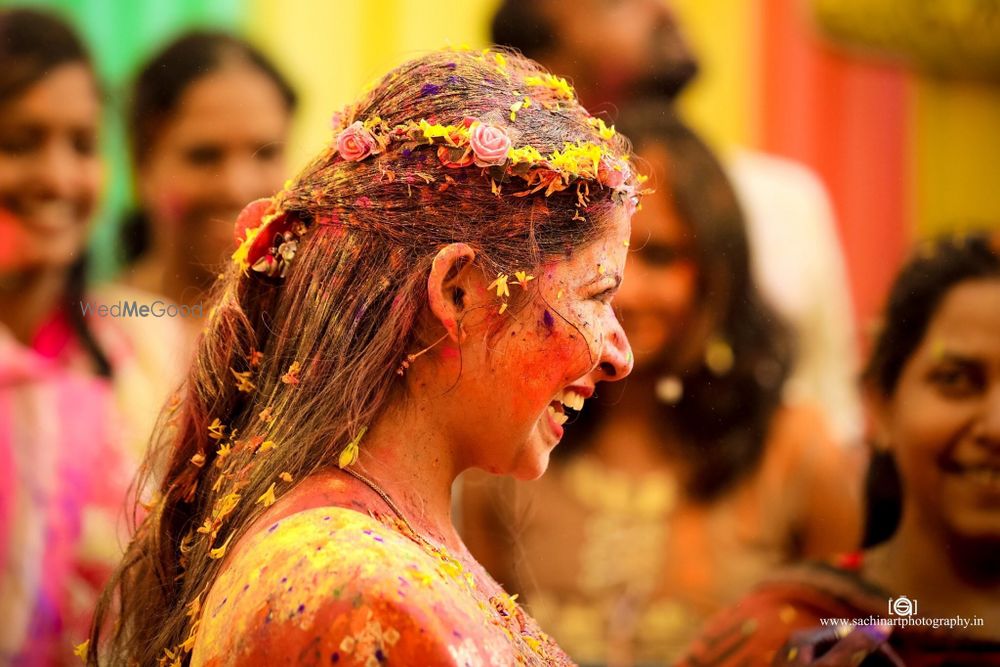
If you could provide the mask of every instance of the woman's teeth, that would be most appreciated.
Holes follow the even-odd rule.
[[[564,413],[557,411],[552,405],[548,406],[548,411],[550,416],[555,423],[561,426],[567,421],[569,417]]]
[[[573,390],[565,389],[555,398],[564,406],[577,411],[582,410],[585,399],[585,397]]]

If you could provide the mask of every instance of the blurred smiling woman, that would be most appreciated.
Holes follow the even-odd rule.
[[[287,80],[263,54],[247,42],[225,33],[193,32],[180,36],[150,58],[134,80],[127,117],[138,204],[122,229],[125,264],[124,283],[147,293],[161,295],[178,305],[195,306],[207,296],[231,251],[233,220],[246,203],[279,190],[287,176],[285,158],[286,144],[297,97]],[[205,324],[200,317],[185,318],[187,347]]]
[[[123,394],[141,395],[142,377],[138,371],[130,342],[112,320],[84,316],[80,303],[91,300],[85,287],[87,234],[101,193],[102,167],[98,144],[102,103],[90,58],[77,36],[61,20],[32,10],[0,10],[0,203],[0,583],[0,665],[62,665],[73,659],[71,643],[84,635],[98,592],[120,554],[115,523],[132,470],[126,444],[145,439],[141,422],[121,407]]]

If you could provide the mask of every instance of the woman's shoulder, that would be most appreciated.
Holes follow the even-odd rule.
[[[876,602],[882,600],[880,593],[866,585],[852,569],[824,561],[811,561],[787,568],[775,574],[733,605],[719,612],[706,623],[678,667],[705,664],[721,665],[770,665],[775,653],[797,632],[827,625],[833,628],[857,618],[878,613]]]
[[[317,507],[299,512],[271,523],[239,544],[203,602],[192,665],[233,665],[327,663],[342,661],[377,664],[454,664],[450,657],[463,640],[462,628],[476,628],[471,619],[476,610],[447,582],[447,563],[437,559],[391,525],[387,519],[340,507]]]

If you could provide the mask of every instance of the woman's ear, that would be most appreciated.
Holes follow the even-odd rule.
[[[452,243],[442,248],[433,260],[427,283],[429,307],[434,316],[441,322],[451,340],[460,344],[462,336],[460,322],[469,309],[471,268],[476,255],[474,250],[466,243]]]

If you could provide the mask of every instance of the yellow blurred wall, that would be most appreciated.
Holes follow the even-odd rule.
[[[915,106],[910,146],[914,201],[912,202],[918,233],[924,236],[984,224],[1000,229],[1000,84],[919,76],[914,83]]]
[[[365,86],[408,58],[425,51],[450,45],[485,46],[488,38],[488,25],[496,0],[249,0],[247,30],[250,37],[267,51],[293,79],[301,95],[302,105],[290,152],[293,165],[301,166],[330,139],[330,119],[332,114],[356,98]]]

